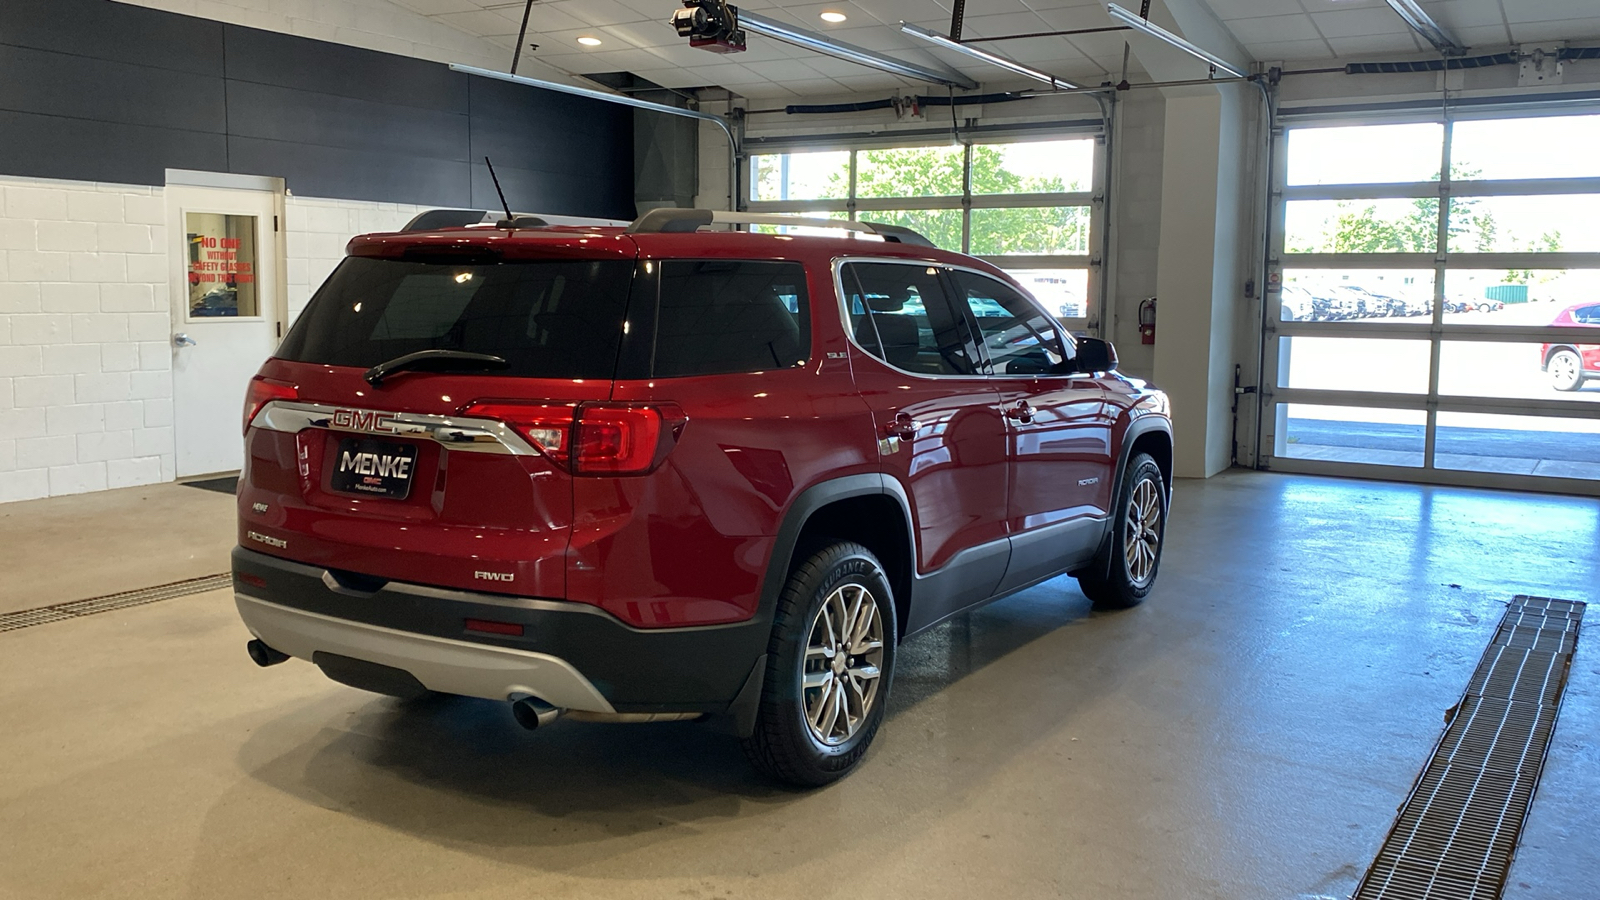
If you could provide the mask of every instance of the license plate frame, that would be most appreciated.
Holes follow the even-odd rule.
[[[328,490],[345,495],[392,500],[404,500],[408,497],[415,474],[418,452],[417,445],[366,437],[341,437],[336,447],[328,478]]]

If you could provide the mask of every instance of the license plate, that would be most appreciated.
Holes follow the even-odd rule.
[[[408,495],[416,465],[417,449],[414,445],[382,441],[368,438],[346,438],[340,440],[330,479],[330,489],[337,492],[394,499],[405,499]]]

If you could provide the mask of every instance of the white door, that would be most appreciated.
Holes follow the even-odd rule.
[[[248,382],[279,342],[283,314],[279,272],[282,192],[169,184],[166,191],[170,241],[174,418],[176,450],[176,474],[181,477],[232,472],[242,468],[241,416]]]

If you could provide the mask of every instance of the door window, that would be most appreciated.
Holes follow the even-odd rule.
[[[1015,289],[992,277],[965,271],[954,271],[952,277],[978,325],[993,374],[1018,375],[1047,374],[1071,356],[1064,344],[1056,322]]]
[[[234,317],[256,317],[261,315],[257,283],[256,216],[214,213],[186,212],[185,219],[187,248],[188,314],[189,318]]]
[[[842,276],[857,342],[870,353],[902,371],[927,375],[972,375],[977,373],[977,354],[967,323],[951,306],[937,268],[924,265],[877,263],[853,263],[845,265]],[[865,315],[854,313],[858,308],[866,311]]]

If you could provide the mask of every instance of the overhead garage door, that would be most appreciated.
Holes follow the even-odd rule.
[[[1600,494],[1600,214],[1600,109],[1547,115],[1464,113],[1396,121],[1295,123],[1284,129],[1275,146],[1275,200],[1265,354],[1263,449],[1271,469]]]
[[[873,139],[836,137],[832,142],[755,140],[747,175],[749,210],[881,222],[913,228],[941,247],[977,255],[1007,270],[1071,329],[1084,332],[1100,316],[1099,254],[1105,146],[1098,128],[1060,126],[1045,134],[988,134],[957,144],[948,135],[929,141],[899,143],[881,134]]]

